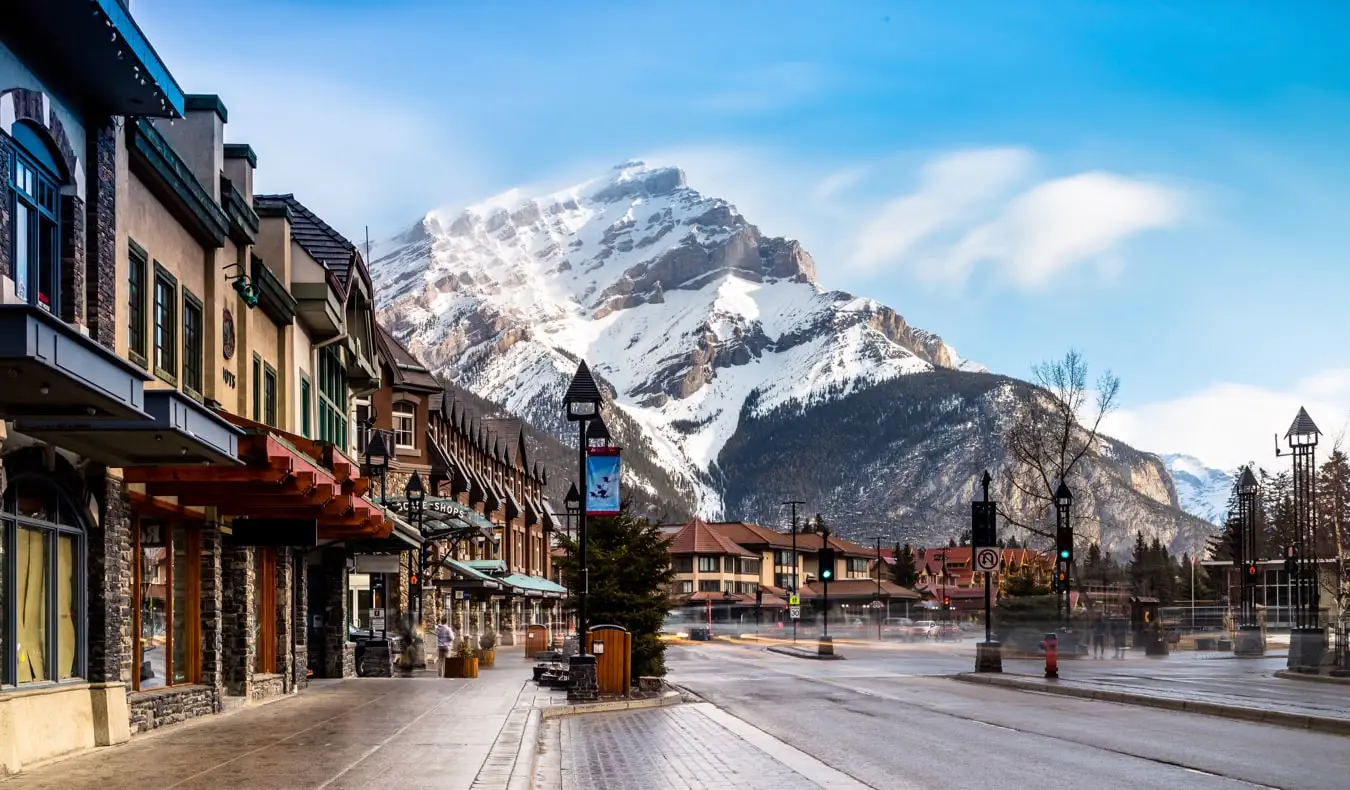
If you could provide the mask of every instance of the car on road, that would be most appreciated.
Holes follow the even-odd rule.
[[[952,640],[959,641],[963,638],[963,634],[960,628],[957,624],[950,622],[943,622],[935,626],[930,632],[931,638],[943,641]]]
[[[920,637],[916,633],[915,623],[912,619],[903,617],[891,617],[884,620],[882,626],[882,638],[887,639],[899,639],[905,641],[910,641]]]
[[[915,638],[934,638],[939,624],[935,621],[929,620],[916,621],[913,627],[913,633]]]

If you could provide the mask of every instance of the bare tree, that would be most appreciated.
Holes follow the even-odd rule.
[[[1017,514],[1002,508],[1005,519],[1010,523],[1042,537],[1053,537],[1051,531],[1041,525],[1041,519],[1055,500],[1054,494],[1062,480],[1074,489],[1073,481],[1084,459],[1095,454],[1100,443],[1100,429],[1103,419],[1116,408],[1121,381],[1108,370],[1102,373],[1095,382],[1095,390],[1089,388],[1089,367],[1080,352],[1071,349],[1062,358],[1039,363],[1032,368],[1032,387],[1017,408],[1013,423],[1004,438],[1004,446],[1012,458],[1011,483],[1025,504]]]
[[[1320,534],[1317,543],[1325,543],[1329,531],[1336,558],[1336,599],[1339,612],[1343,623],[1348,621],[1347,605],[1350,601],[1350,577],[1347,573],[1346,540],[1350,529],[1350,461],[1344,452],[1345,428],[1335,436],[1330,456],[1320,469],[1316,486],[1319,516],[1318,530]]]

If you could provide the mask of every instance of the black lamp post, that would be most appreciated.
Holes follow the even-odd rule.
[[[571,484],[564,500],[565,512],[568,524],[568,529],[567,533],[569,538],[573,538],[573,520],[577,518],[581,507],[581,500],[575,484]]]
[[[386,479],[389,463],[388,451],[383,432],[379,430],[373,430],[366,446],[365,461],[368,475],[377,478],[380,484],[381,505],[387,504],[386,491]]]
[[[1244,468],[1237,486],[1239,513],[1239,555],[1234,557],[1239,577],[1239,617],[1235,646],[1235,656],[1259,656],[1264,654],[1264,643],[1260,627],[1256,622],[1254,596],[1258,572],[1257,534],[1255,518],[1259,486],[1250,466]]]
[[[791,530],[791,573],[788,591],[793,595],[799,595],[798,572],[799,563],[796,540],[798,528],[798,522],[797,505],[804,505],[805,501],[793,500],[782,503],[791,506],[792,511]],[[793,642],[797,642],[797,630],[798,618],[793,617],[792,621],[793,633]]]
[[[589,585],[587,559],[588,536],[586,525],[586,508],[583,498],[578,513],[579,552],[578,556],[579,582],[578,611],[578,654],[571,659],[569,669],[570,680],[569,699],[587,701],[598,698],[598,688],[595,670],[595,657],[587,655],[585,637],[588,625],[587,594]],[[567,420],[578,423],[579,492],[581,497],[585,496],[587,485],[586,465],[590,422],[599,421],[602,399],[599,389],[586,363],[582,359],[563,399]],[[609,434],[601,422],[601,430],[607,440]]]
[[[1300,409],[1285,437],[1293,457],[1293,502],[1296,528],[1291,549],[1294,580],[1295,627],[1292,633],[1288,661],[1288,667],[1319,666],[1325,646],[1323,632],[1319,627],[1319,585],[1316,555],[1316,520],[1314,484],[1316,479],[1315,450],[1321,433],[1304,408]],[[1285,455],[1276,445],[1276,456]]]
[[[1055,494],[1057,522],[1057,563],[1062,576],[1062,591],[1064,595],[1064,620],[1066,627],[1071,624],[1071,599],[1070,595],[1072,554],[1072,543],[1073,537],[1071,519],[1073,494],[1062,479]]]

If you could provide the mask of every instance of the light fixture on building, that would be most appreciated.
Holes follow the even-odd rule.
[[[385,504],[386,499],[385,480],[389,463],[388,451],[383,432],[376,429],[371,435],[366,445],[365,464],[368,475],[379,479],[381,492],[381,504]]]
[[[247,307],[251,309],[257,306],[259,302],[258,290],[256,286],[244,272],[241,264],[236,263],[225,268],[225,279],[230,282],[232,287],[238,294]],[[231,270],[238,270],[232,275]]]

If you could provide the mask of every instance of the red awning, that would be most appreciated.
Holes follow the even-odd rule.
[[[331,445],[318,443],[223,412],[221,416],[247,431],[239,441],[239,456],[247,464],[243,467],[173,466],[141,467],[124,469],[125,482],[144,484],[146,497],[176,497],[180,507],[215,507],[220,515],[236,517],[317,519],[320,539],[337,540],[389,537],[394,524],[379,507],[363,496],[371,482],[357,473],[357,465]]]

